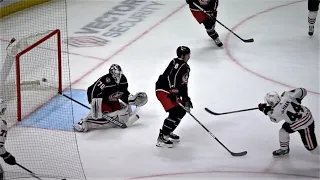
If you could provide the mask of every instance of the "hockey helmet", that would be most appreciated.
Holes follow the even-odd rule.
[[[190,48],[189,48],[185,46],[179,46],[176,51],[178,57],[181,58],[181,57],[191,53]]]
[[[266,94],[265,98],[265,102],[269,105],[273,107],[279,103],[281,99],[280,98],[279,94],[276,92],[270,92]]]
[[[0,99],[0,114],[4,114],[5,110],[6,112],[7,106],[6,102],[2,99]]]
[[[117,84],[119,84],[123,73],[121,68],[120,66],[116,64],[112,64],[110,68],[109,67],[109,72],[112,76]]]

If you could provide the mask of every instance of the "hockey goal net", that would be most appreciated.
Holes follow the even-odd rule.
[[[60,30],[56,28],[56,30],[34,33],[18,39],[13,38],[6,49],[7,55],[2,67],[1,75],[1,96],[8,102],[8,106],[6,114],[8,124],[12,123],[13,124],[27,117],[47,103],[61,92],[63,88],[62,75],[61,44],[61,39]]]

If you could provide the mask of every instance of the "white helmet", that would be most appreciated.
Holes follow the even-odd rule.
[[[265,102],[269,105],[273,107],[274,106],[279,103],[281,99],[280,98],[279,94],[276,92],[270,92],[266,94],[265,98]]]
[[[0,99],[0,114],[2,114],[6,111],[7,107],[7,106],[6,102],[2,99]]]

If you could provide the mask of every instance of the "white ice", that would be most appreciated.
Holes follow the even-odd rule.
[[[261,112],[253,111],[220,116],[213,116],[204,111],[205,107],[221,112],[256,107],[263,99],[265,94],[270,91],[281,92],[296,87],[305,87],[309,92],[303,102],[313,113],[316,124],[316,132],[319,140],[320,79],[319,68],[319,25],[315,26],[316,31],[313,37],[308,37],[307,10],[307,2],[287,0],[275,1],[232,0],[228,1],[220,1],[218,19],[230,28],[236,27],[234,31],[244,38],[254,38],[256,42],[248,44],[242,42],[217,23],[216,27],[225,48],[217,48],[206,34],[205,30],[192,16],[187,6],[177,10],[185,1],[163,1],[166,5],[154,15],[105,47],[95,48],[70,48],[72,85],[76,89],[85,89],[99,77],[107,72],[110,65],[114,63],[120,64],[129,81],[129,89],[132,93],[143,91],[149,95],[149,103],[139,111],[140,119],[134,126],[127,129],[118,129],[98,130],[87,133],[77,133],[80,154],[86,176],[89,180],[104,179],[248,179],[319,179],[320,165],[319,157],[311,154],[305,149],[297,133],[291,135],[290,150],[290,157],[274,159],[271,152],[279,148],[278,131],[282,124],[274,124]],[[189,91],[194,107],[192,113],[216,136],[231,150],[237,152],[245,150],[249,153],[243,157],[233,157],[220,145],[198,124],[187,114],[175,132],[181,137],[181,142],[171,149],[158,148],[154,145],[166,114],[155,96],[155,82],[175,54],[175,49],[181,45],[185,45],[191,48]],[[76,1],[68,0],[68,22],[69,36],[115,5],[117,1]],[[107,61],[79,80],[79,78],[103,60]],[[165,18],[173,12],[172,16]],[[240,26],[235,26],[244,21]]]

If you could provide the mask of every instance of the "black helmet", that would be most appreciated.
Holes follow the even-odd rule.
[[[181,56],[183,56],[187,54],[190,54],[191,51],[189,50],[191,49],[185,46],[179,46],[176,51],[178,57],[181,58]]]

